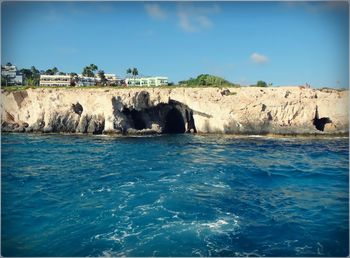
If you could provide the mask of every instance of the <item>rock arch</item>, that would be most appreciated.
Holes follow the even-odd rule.
[[[165,124],[163,132],[166,133],[185,133],[185,122],[181,113],[177,108],[174,107],[170,109],[165,117]]]

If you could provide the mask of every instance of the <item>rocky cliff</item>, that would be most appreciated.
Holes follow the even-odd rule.
[[[76,88],[62,89],[32,89],[10,92],[2,89],[1,96],[1,103],[2,131],[29,132],[55,132],[100,134],[105,133],[134,133],[138,134],[157,133],[179,133],[188,132],[211,133],[256,134],[329,134],[348,133],[349,124],[348,117],[348,91],[306,89],[299,87],[285,87],[265,88],[243,87],[239,88],[183,88],[163,89],[159,88],[121,89],[115,88],[81,89]]]

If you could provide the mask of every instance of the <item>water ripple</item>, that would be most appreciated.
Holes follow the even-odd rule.
[[[286,138],[209,135],[183,135],[148,137],[108,137],[49,135],[3,134],[2,142],[2,254],[6,256],[347,256],[349,247],[349,147],[347,138]]]

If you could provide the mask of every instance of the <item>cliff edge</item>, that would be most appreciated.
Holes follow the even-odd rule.
[[[349,132],[348,97],[348,91],[307,89],[299,87],[278,87],[270,88],[243,87],[239,88],[132,88],[128,89],[108,88],[87,89],[71,88],[43,88],[31,89],[11,92],[3,89],[1,93],[1,107],[2,131],[19,132],[45,132],[90,133],[96,134],[109,133],[137,134],[158,133],[180,133],[189,132],[212,133],[255,134],[344,134]]]

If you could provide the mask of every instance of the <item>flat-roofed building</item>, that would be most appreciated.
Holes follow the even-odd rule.
[[[105,78],[109,81],[117,81],[118,79],[118,77],[114,74],[105,74]]]
[[[40,86],[71,86],[72,77],[69,75],[40,75]]]
[[[119,85],[121,80],[115,75],[117,74],[111,74],[105,73],[106,85]],[[101,82],[101,77],[100,79],[99,74],[96,74],[95,79],[96,77],[96,81],[99,85]]]
[[[79,86],[95,86],[98,81],[97,78],[93,77],[91,77],[83,76],[82,74],[78,74],[77,83],[76,85]]]
[[[77,86],[93,86],[101,83],[101,79],[97,73],[95,76],[96,77],[89,77],[83,76],[81,73],[80,75],[79,73],[78,78]],[[119,79],[118,78],[115,74],[105,74],[105,77],[107,81],[106,83],[109,85],[113,85],[118,83]]]
[[[125,81],[126,85],[131,86],[144,86],[148,87],[155,86],[164,86],[168,85],[168,77],[165,77],[158,76],[154,77],[144,77],[130,78],[126,78]]]
[[[18,71],[16,66],[12,65],[4,65],[6,66],[1,66],[1,77],[5,79],[7,84],[10,85],[22,85],[23,83],[23,78],[22,74]]]

